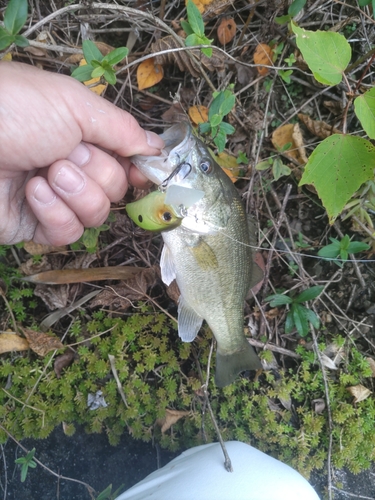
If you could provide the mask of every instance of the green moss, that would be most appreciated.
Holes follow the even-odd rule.
[[[58,425],[64,424],[65,431],[69,436],[75,432],[75,424],[83,424],[88,433],[106,433],[111,444],[116,445],[124,432],[129,432],[136,438],[146,441],[157,438],[162,446],[173,450],[216,440],[214,428],[199,394],[200,384],[192,350],[194,345],[204,373],[206,369],[211,338],[210,332],[204,332],[194,344],[180,342],[173,322],[162,313],[156,313],[144,304],[139,304],[139,312],[122,319],[109,317],[101,311],[93,313],[92,320],[87,322],[84,316],[73,322],[68,333],[67,342],[86,341],[75,348],[79,357],[58,378],[53,370],[52,353],[42,358],[31,353],[21,354],[5,354],[0,357],[0,387],[9,387],[6,391],[0,389],[0,423],[18,439],[26,437],[45,438]],[[315,469],[322,468],[327,456],[329,430],[326,409],[319,415],[313,411],[312,400],[325,397],[323,378],[314,353],[299,346],[298,351],[303,359],[298,367],[278,372],[264,372],[254,383],[246,378],[239,378],[236,383],[222,389],[216,387],[211,376],[209,388],[211,404],[224,438],[247,442],[293,466],[307,476]],[[375,458],[375,403],[372,397],[355,404],[347,389],[348,385],[369,385],[371,371],[367,362],[359,351],[352,347],[343,367],[334,372],[327,372],[333,425],[333,465],[337,467],[347,466],[354,472],[367,468]],[[163,435],[155,424],[156,420],[164,417],[166,408],[190,411],[189,416],[183,418]],[[108,406],[92,411],[87,406],[88,393],[94,394],[100,389]],[[116,369],[127,403],[126,407],[119,393],[108,358],[109,353],[114,356]],[[12,301],[28,301],[28,293],[19,296],[13,295]],[[6,435],[0,428],[0,442],[6,441]],[[343,339],[339,337],[336,344],[344,345]]]

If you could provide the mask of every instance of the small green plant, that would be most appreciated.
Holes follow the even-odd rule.
[[[270,303],[271,307],[276,307],[286,305],[290,306],[286,317],[285,328],[285,333],[290,333],[295,327],[300,335],[300,336],[304,337],[309,333],[310,324],[316,328],[319,328],[320,324],[319,318],[315,313],[315,312],[302,305],[302,303],[312,300],[318,297],[324,288],[323,286],[314,286],[293,297],[283,294],[276,294],[268,296],[265,300]]]
[[[116,48],[105,56],[104,57],[95,44],[89,40],[84,40],[82,46],[85,60],[87,64],[74,69],[71,76],[82,82],[88,81],[93,78],[103,77],[108,83],[113,85],[116,84],[116,76],[114,66],[121,62],[128,54],[128,49],[125,47]]]
[[[120,492],[124,485],[122,485],[114,492],[112,492],[112,484],[111,484],[97,496],[95,500],[115,500],[118,496],[120,493]]]
[[[29,468],[33,468],[32,469],[36,468],[37,464],[33,459],[35,454],[35,448],[34,448],[25,455],[27,456],[21,457],[15,460],[15,463],[21,465],[21,482],[25,482],[28,472]]]
[[[225,116],[228,115],[235,105],[235,97],[233,93],[234,84],[230,84],[226,90],[218,92],[213,92],[213,96],[214,98],[209,108],[208,118],[208,122],[202,123],[199,126],[200,133],[210,133],[214,143],[217,147],[219,152],[223,152],[227,139],[227,135],[233,134],[235,132],[235,128],[228,123],[222,121]]]
[[[330,237],[331,244],[325,246],[319,250],[318,255],[323,258],[332,260],[336,264],[340,267],[343,267],[344,262],[348,260],[349,255],[371,249],[369,245],[363,242],[355,241],[350,241],[349,235],[346,235],[340,240]],[[339,256],[341,260],[337,260]]]
[[[237,164],[247,164],[249,163],[249,159],[244,151],[239,151],[238,154],[236,161]]]
[[[110,226],[106,223],[98,227],[90,228],[86,228],[80,239],[76,242],[70,245],[73,250],[78,251],[83,248],[89,253],[95,253],[98,248],[98,241],[100,233],[109,230]],[[111,211],[106,222],[113,222],[115,219],[114,215]]]
[[[307,1],[308,0],[294,0],[290,5],[288,9],[288,14],[283,16],[277,17],[275,18],[275,22],[279,24],[284,24],[289,22],[302,10],[305,5]]]
[[[27,0],[10,0],[6,8],[4,15],[4,28],[0,26],[0,50],[3,50],[8,47],[13,43],[20,47],[25,47],[29,45],[28,40],[23,36],[18,34],[27,20],[28,12],[28,4]]]
[[[184,21],[181,21],[181,26],[187,35],[187,37],[185,40],[185,44],[188,48],[190,46],[203,45],[211,45],[214,39],[209,39],[205,36],[204,29],[204,24],[202,16],[197,7],[192,0],[189,0],[187,4],[187,14],[188,22]],[[203,48],[202,51],[208,58],[212,56],[212,48]]]
[[[259,171],[263,171],[272,168],[272,174],[275,181],[277,181],[280,177],[292,174],[291,173],[291,169],[288,166],[284,164],[279,156],[274,156],[276,157],[271,157],[265,160],[258,163],[255,168]],[[282,153],[289,150],[292,146],[292,142],[288,142],[283,147],[278,149],[279,152]]]

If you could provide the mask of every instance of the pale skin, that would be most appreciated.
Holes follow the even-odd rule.
[[[12,244],[22,241],[32,240],[37,243],[56,245],[68,244],[78,240],[86,227],[99,227],[106,219],[110,209],[110,203],[120,201],[126,192],[129,184],[140,187],[145,186],[146,180],[128,158],[134,154],[157,155],[165,143],[154,133],[144,131],[131,115],[98,96],[70,77],[40,70],[29,65],[17,63],[0,62],[0,244]]]

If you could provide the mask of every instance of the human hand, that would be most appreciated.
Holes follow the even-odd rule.
[[[124,195],[129,183],[140,187],[146,180],[127,158],[135,154],[157,155],[163,146],[163,141],[154,133],[143,130],[131,115],[98,96],[70,77],[39,70],[31,66],[17,63],[0,62],[0,244],[11,244],[31,239],[37,243],[60,245],[74,242],[80,237],[85,227],[100,226],[108,216],[111,201],[119,201]]]

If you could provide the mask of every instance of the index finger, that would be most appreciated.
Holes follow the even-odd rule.
[[[149,155],[159,154],[164,145],[164,141],[156,134],[150,131],[144,130],[133,116],[127,112],[117,107],[103,98],[98,96],[70,77],[66,77],[77,87],[74,102],[70,109],[82,131],[82,140],[113,151],[121,156],[128,157],[136,154]],[[69,107],[69,101],[67,98],[67,103]]]

